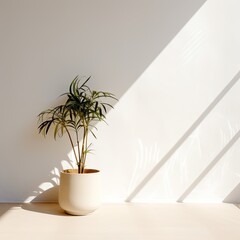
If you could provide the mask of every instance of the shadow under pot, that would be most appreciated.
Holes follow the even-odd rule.
[[[67,213],[73,215],[86,215],[94,211],[99,207],[101,203],[101,199],[100,172],[99,170],[91,169],[85,169],[83,174],[78,174],[77,169],[69,169],[63,170],[60,174],[60,178],[59,195],[58,199],[60,207]]]

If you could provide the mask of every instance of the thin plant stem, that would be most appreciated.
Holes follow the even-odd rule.
[[[69,131],[68,130],[65,124],[64,126],[65,128],[71,143],[71,144],[74,154],[77,165],[78,165],[78,160],[74,146],[74,142],[73,144],[72,138]]]
[[[88,127],[86,127],[86,131],[85,142],[85,152],[83,162],[83,166],[85,166],[86,159],[88,148],[87,150],[88,146]]]
[[[77,162],[78,168],[78,172],[79,174],[81,170],[80,167],[81,163],[80,162],[80,149],[79,138],[77,128],[75,128],[76,137],[77,141],[78,156],[79,161]]]
[[[85,172],[84,171],[84,163],[85,153],[86,155],[85,150],[85,146],[86,132],[86,127],[84,119],[83,122],[84,125],[83,130],[83,137],[82,144],[81,159],[81,173]]]

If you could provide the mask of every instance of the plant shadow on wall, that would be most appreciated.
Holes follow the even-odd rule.
[[[51,172],[49,178],[52,178],[51,179],[45,182],[41,183],[37,189],[33,191],[31,196],[29,196],[25,203],[21,205],[22,209],[30,211],[42,213],[47,214],[63,216],[61,215],[67,215],[61,207],[57,204],[58,200],[58,196],[60,177],[60,173],[63,169],[68,168],[74,168],[74,165],[71,160],[71,156],[69,156],[69,160],[62,160],[61,163],[61,167],[60,169],[55,167]],[[47,204],[44,203],[49,203]]]
[[[61,163],[61,167],[54,167],[53,169],[48,176],[48,179],[44,182],[39,185],[26,200],[25,202],[29,202],[33,203],[40,202],[57,202],[58,193],[60,180],[60,173],[63,169],[70,168],[74,168],[74,165],[70,159],[68,160],[62,160]]]

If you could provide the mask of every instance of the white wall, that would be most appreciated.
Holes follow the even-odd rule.
[[[121,1],[107,0],[100,1],[20,0],[0,0],[0,30],[1,34],[0,57],[0,73],[1,87],[0,92],[1,116],[0,201],[53,201],[57,199],[56,187],[60,170],[68,165],[71,158],[70,146],[66,137],[56,142],[50,137],[45,140],[37,131],[37,113],[56,103],[58,95],[66,91],[71,80],[77,75],[92,75],[91,87],[116,93],[119,101],[108,115],[108,125],[98,124],[98,142],[94,141],[95,154],[88,157],[88,165],[103,170],[104,201],[135,201],[148,202],[179,201],[216,202],[223,201],[238,202],[240,198],[239,125],[240,121],[239,102],[240,38],[237,24],[240,20],[238,12],[240,5],[238,0],[181,0],[142,1],[136,0]]]

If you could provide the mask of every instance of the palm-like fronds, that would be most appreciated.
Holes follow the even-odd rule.
[[[107,110],[108,107],[112,108],[114,107],[110,104],[102,101],[108,98],[117,100],[113,94],[108,92],[97,91],[93,91],[87,86],[87,82],[90,80],[90,76],[80,85],[81,80],[77,75],[70,85],[68,93],[62,94],[68,96],[65,104],[56,107],[42,112],[38,116],[39,120],[39,124],[38,128],[40,133],[42,133],[46,136],[51,128],[55,131],[53,133],[55,140],[57,136],[62,137],[64,133],[67,133],[71,143],[74,153],[78,167],[79,174],[84,172],[86,158],[87,154],[91,151],[88,147],[92,144],[88,144],[88,135],[89,131],[96,139],[96,136],[93,130],[97,128],[93,124],[94,121],[105,121]],[[73,139],[70,133],[72,129],[76,136],[77,151],[75,150],[74,145]],[[80,130],[82,130],[82,142],[81,147],[79,139]]]

